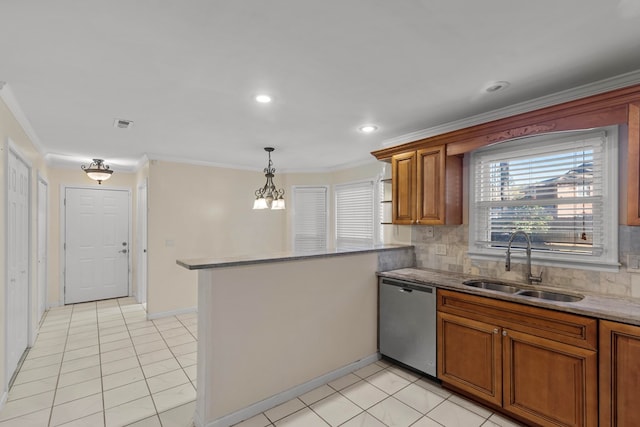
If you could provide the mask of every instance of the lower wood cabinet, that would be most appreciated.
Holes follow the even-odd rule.
[[[445,290],[438,290],[438,376],[445,384],[498,407],[519,418],[541,426],[598,426],[598,387],[597,320],[585,317]]]
[[[640,426],[640,409],[637,404],[640,396],[640,327],[603,320],[600,323],[600,367],[599,371],[600,383],[600,426],[607,427],[611,426],[622,427]]]

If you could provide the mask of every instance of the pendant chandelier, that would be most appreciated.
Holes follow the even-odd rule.
[[[256,198],[254,202],[253,209],[265,209],[280,210],[285,209],[285,202],[283,197],[284,193],[284,189],[276,189],[273,180],[275,172],[271,158],[271,154],[275,149],[271,147],[265,147],[264,150],[268,152],[268,166],[264,170],[266,178],[266,182],[264,186],[256,190],[255,193]]]
[[[92,159],[92,163],[89,166],[81,165],[81,169],[85,171],[85,172],[89,178],[96,181],[100,184],[104,181],[109,179],[113,173],[109,166],[104,164],[104,159]]]

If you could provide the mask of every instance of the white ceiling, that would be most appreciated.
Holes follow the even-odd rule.
[[[0,7],[0,80],[7,82],[49,158],[82,162],[98,156],[114,167],[130,167],[142,158],[179,159],[256,169],[266,166],[265,146],[277,147],[272,159],[278,171],[319,170],[373,159],[369,153],[399,136],[588,83],[640,69],[640,0],[314,0],[55,0],[2,0]],[[506,90],[490,94],[483,91],[489,83],[500,80],[512,82]],[[258,93],[270,93],[275,100],[269,105],[258,105],[252,98]],[[363,123],[376,123],[380,131],[366,136],[356,130]],[[134,120],[134,126],[126,131],[112,127],[115,118]]]

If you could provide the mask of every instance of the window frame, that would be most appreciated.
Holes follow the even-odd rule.
[[[577,131],[558,132],[513,139],[492,145],[472,152],[469,157],[468,197],[469,205],[468,256],[473,260],[505,260],[506,249],[487,247],[476,242],[477,228],[476,224],[477,216],[481,214],[480,209],[476,207],[476,172],[478,159],[494,153],[527,152],[525,145],[533,147],[529,150],[534,155],[546,146],[603,135],[605,140],[603,150],[603,201],[604,205],[602,225],[603,246],[601,254],[560,253],[532,250],[532,263],[539,265],[615,272],[619,271],[618,236],[619,219],[618,214],[618,140],[619,134],[618,125],[593,129]],[[518,262],[523,262],[526,258],[523,250],[514,250],[511,256]]]

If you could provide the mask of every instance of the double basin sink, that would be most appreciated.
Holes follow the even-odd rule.
[[[584,296],[548,291],[544,290],[526,289],[500,282],[485,280],[470,280],[463,282],[464,285],[472,287],[495,291],[518,296],[554,301],[561,302],[576,302],[582,300]]]

